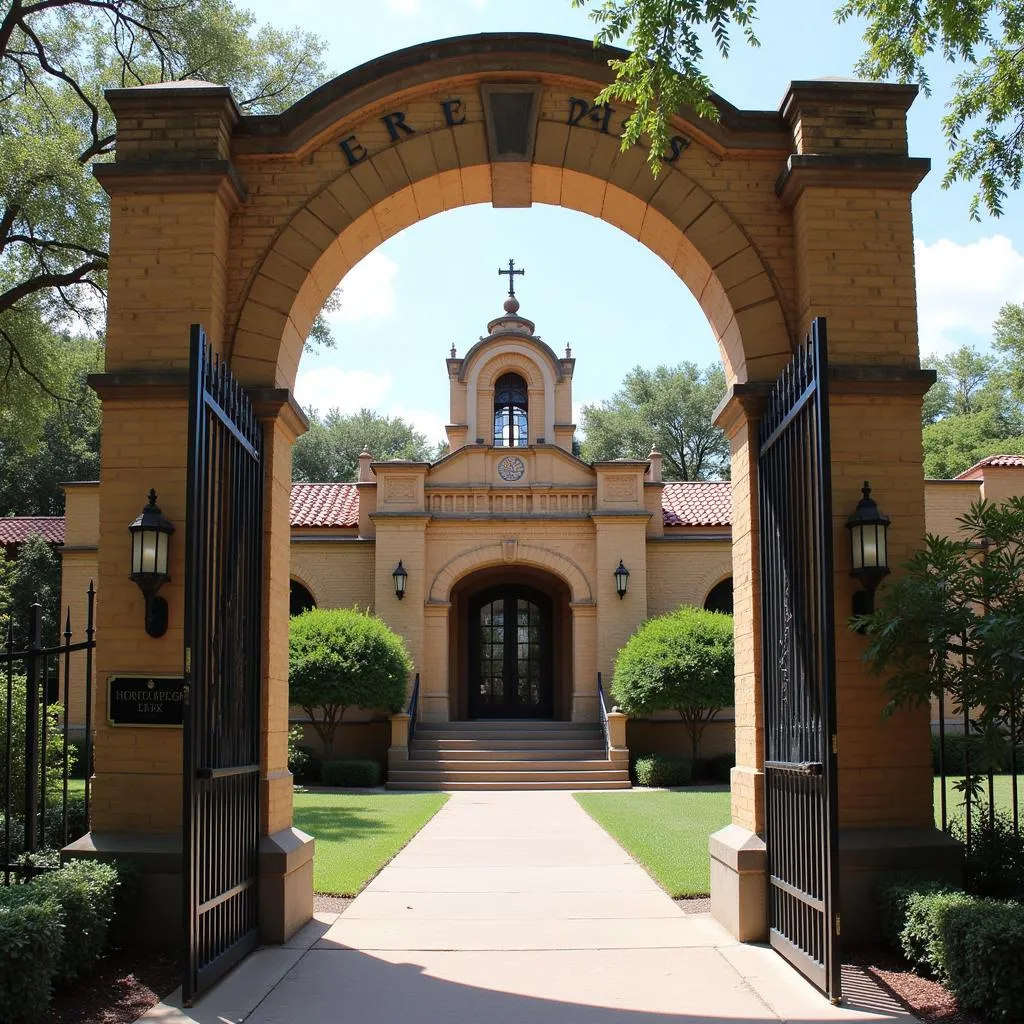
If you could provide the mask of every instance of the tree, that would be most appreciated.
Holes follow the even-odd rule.
[[[28,609],[37,600],[42,605],[43,643],[56,642],[58,631],[60,626],[61,572],[60,560],[49,543],[40,534],[33,534],[24,541],[19,549],[10,586],[10,600],[18,639],[27,639]]]
[[[338,409],[331,409],[324,417],[314,412],[310,416],[310,429],[298,439],[293,450],[293,480],[304,482],[352,481],[356,479],[359,454],[366,448],[377,460],[402,459],[429,461],[433,452],[424,435],[400,417],[386,417],[366,407],[351,415],[342,414]]]
[[[893,77],[902,82],[916,81],[929,92],[928,62],[938,58],[959,68],[942,126],[951,155],[943,181],[944,188],[961,179],[978,185],[969,207],[970,218],[979,220],[981,208],[998,217],[1008,189],[1019,189],[1024,163],[1024,23],[1020,0],[844,0],[835,11],[836,21],[864,20],[866,49],[854,70],[872,80]],[[636,106],[622,133],[624,148],[646,136],[650,141],[649,163],[657,174],[672,134],[670,115],[688,105],[699,116],[717,120],[718,112],[710,98],[710,84],[704,73],[702,32],[710,31],[714,45],[724,57],[730,53],[731,32],[737,30],[750,45],[758,45],[753,26],[757,12],[757,0],[571,0],[576,7],[592,7],[591,16],[599,28],[594,42],[611,45],[624,38],[633,52],[626,59],[609,61],[617,78],[597,96],[598,102],[625,101]]]
[[[63,481],[97,479],[99,467],[100,406],[98,398],[86,383],[87,374],[102,367],[102,348],[99,342],[88,338],[55,338],[47,344],[58,365],[52,373],[67,401],[55,402],[36,388],[13,408],[0,409],[0,464],[5,468],[0,477],[0,515],[61,515],[64,508]]]
[[[732,704],[734,699],[734,652],[732,615],[682,605],[678,610],[649,620],[638,629],[617,654],[611,691],[620,708],[629,715],[649,714],[661,710],[676,710],[690,735],[693,761],[698,760],[700,739],[708,722],[722,709]]]
[[[323,745],[325,758],[330,756],[334,735],[347,709],[352,706],[398,712],[404,705],[407,680],[413,666],[403,640],[378,617],[351,609],[312,609],[289,619],[289,700],[306,711]]]
[[[926,396],[922,411],[925,474],[930,477],[952,477],[988,455],[1017,453],[1024,444],[1024,404],[1015,396],[1013,386],[1014,360],[980,353],[972,347],[963,346],[950,355],[930,360],[937,373],[937,380]]]
[[[959,519],[962,534],[957,539],[928,535],[923,547],[907,561],[899,578],[882,590],[876,611],[853,622],[870,636],[864,658],[873,671],[886,677],[890,713],[898,707],[922,705],[946,693],[956,714],[971,711],[971,727],[982,739],[973,771],[982,771],[1004,759],[1009,728],[1016,727],[1018,743],[1024,730],[1024,497],[1015,497],[1002,504],[980,501]],[[969,771],[964,790],[972,793],[981,777],[972,781]]]
[[[924,474],[929,478],[948,479],[957,475],[987,456],[998,454],[1024,454],[1024,434],[1007,436],[1004,425],[992,411],[986,411],[967,415],[946,417],[924,427],[923,434]]]
[[[728,477],[729,447],[724,433],[712,424],[713,413],[725,393],[725,375],[721,367],[713,363],[702,371],[693,362],[684,362],[675,367],[658,366],[654,371],[637,366],[627,374],[622,387],[611,399],[598,405],[585,405],[582,410],[585,437],[581,450],[582,457],[590,462],[620,458],[644,459],[655,446],[665,457],[665,478],[672,480],[696,480]]]
[[[245,113],[270,113],[290,105],[322,80],[325,43],[308,32],[255,26],[254,16],[227,0],[9,0],[0,19],[0,315],[0,395],[9,404],[18,391],[34,384],[56,400],[67,400],[51,376],[54,362],[49,349],[52,338],[71,322],[93,323],[102,313],[107,257],[108,206],[89,165],[111,158],[115,142],[114,117],[104,98],[104,89],[191,78],[230,85]]]
[[[1024,303],[1007,303],[1002,306],[993,327],[993,347],[1004,356],[1005,362],[1006,383],[1014,399],[1024,407]]]

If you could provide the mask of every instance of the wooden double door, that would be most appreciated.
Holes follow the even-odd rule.
[[[552,601],[541,591],[525,585],[493,586],[472,599],[469,610],[469,714],[471,718],[552,718],[553,707]]]

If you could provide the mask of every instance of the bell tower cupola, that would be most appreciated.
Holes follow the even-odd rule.
[[[520,315],[520,302],[515,293],[516,277],[526,275],[510,258],[507,268],[499,268],[498,273],[510,280],[502,314],[488,322],[486,333],[459,359],[454,345],[446,362],[450,388],[450,422],[446,428],[451,452],[467,445],[502,447],[525,447],[552,444],[571,452],[575,426],[572,421],[572,379],[575,361],[568,346],[562,359],[535,333],[536,323]]]

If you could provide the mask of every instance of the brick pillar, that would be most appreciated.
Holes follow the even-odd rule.
[[[313,916],[313,838],[293,826],[293,780],[287,764],[288,690],[289,566],[291,455],[294,440],[306,430],[309,423],[286,389],[255,389],[250,393],[263,426],[264,454],[264,591],[262,667],[263,673],[260,758],[261,836],[259,851],[259,917],[261,936],[265,942],[284,942]]]
[[[757,469],[757,430],[769,384],[738,384],[733,386],[717,412],[716,421],[729,438],[731,457],[732,536],[735,662],[735,729],[736,765],[731,774],[731,824],[710,837],[712,914],[742,941],[766,940],[768,932],[763,770],[764,750],[761,666]]]

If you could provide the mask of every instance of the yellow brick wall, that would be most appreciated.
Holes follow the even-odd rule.
[[[930,480],[925,483],[925,518],[927,532],[944,536],[955,537],[960,536],[960,525],[957,519],[967,512],[972,502],[977,501],[981,495],[978,481]]]
[[[293,541],[290,547],[289,574],[308,588],[318,607],[341,608],[357,607],[362,610],[374,611],[374,566],[375,546],[373,541],[353,539],[339,541],[310,542],[304,540],[300,542]]]
[[[732,575],[732,551],[730,541],[678,540],[670,536],[663,541],[647,541],[647,556],[648,615],[652,617],[672,610],[682,604],[691,604],[702,608],[709,591],[718,583]]]

